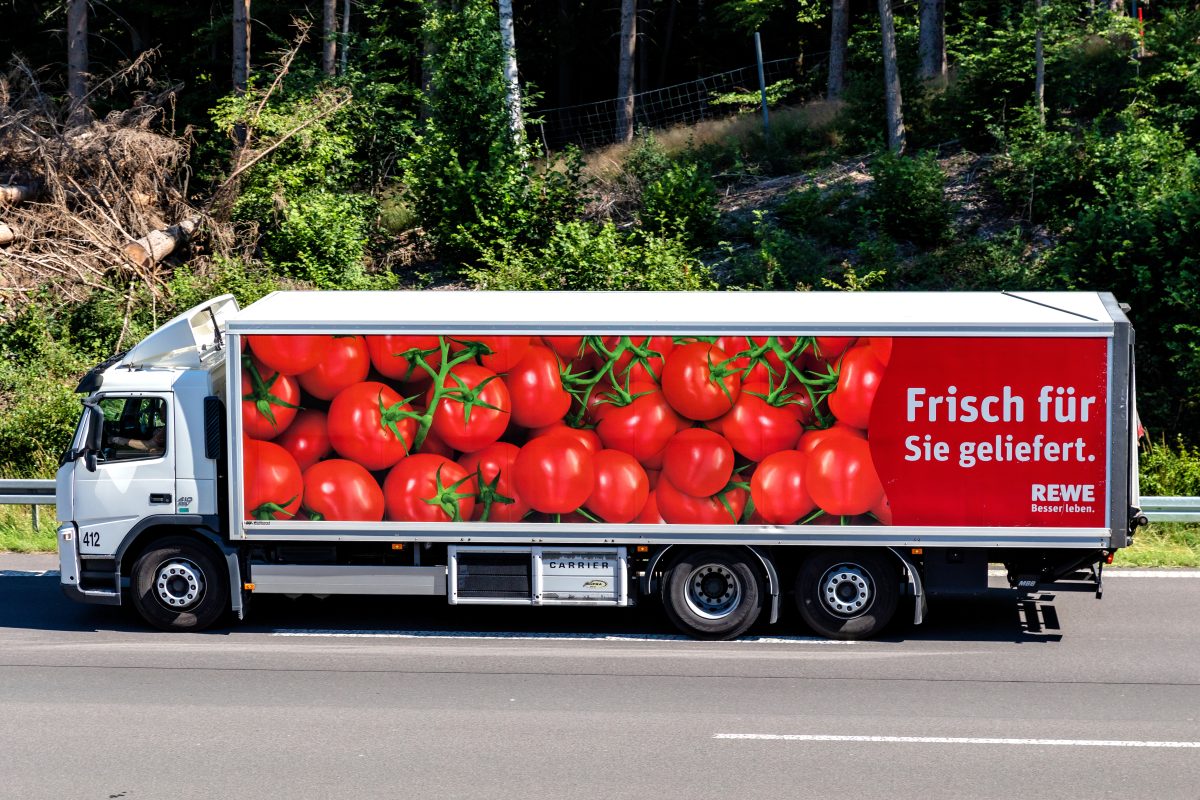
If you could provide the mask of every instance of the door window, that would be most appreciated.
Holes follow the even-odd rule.
[[[99,404],[104,420],[102,440],[104,461],[108,462],[158,458],[165,454],[167,437],[167,404],[164,398],[150,397],[119,397],[111,396],[100,399]]]

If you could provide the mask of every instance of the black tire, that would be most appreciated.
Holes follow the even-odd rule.
[[[888,554],[862,549],[844,549],[815,553],[804,560],[797,575],[795,587],[796,604],[804,620],[815,633],[828,638],[846,640],[868,639],[879,634],[893,618],[898,606],[900,591],[900,568],[897,560]]]
[[[663,604],[668,617],[681,631],[697,638],[715,640],[732,639],[742,634],[756,622],[762,610],[765,594],[759,566],[735,550],[707,549],[686,553],[676,560],[668,571],[663,584]]]
[[[227,565],[209,547],[198,541],[184,537],[169,537],[153,543],[137,560],[132,570],[130,591],[132,604],[144,620],[158,629],[177,632],[205,630],[218,620],[229,607],[230,596]]]

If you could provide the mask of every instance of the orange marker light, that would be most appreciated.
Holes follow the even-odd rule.
[[[648,553],[649,547],[645,545],[637,545],[635,549],[639,553]]]
[[[395,551],[400,551],[405,549],[405,544],[401,543],[393,543],[390,548]]]
[[[911,555],[923,555],[923,548],[911,548]]]
[[[248,583],[244,583],[244,589],[247,591],[252,591],[256,588],[254,583],[246,582]]]

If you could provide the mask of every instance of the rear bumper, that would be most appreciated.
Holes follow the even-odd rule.
[[[83,588],[81,584],[82,571],[78,547],[78,532],[76,524],[68,522],[60,526],[57,532],[57,540],[60,569],[60,586],[65,595],[73,601],[90,604],[119,606],[121,602],[121,593],[119,589],[119,574],[113,573],[111,584],[112,589]]]

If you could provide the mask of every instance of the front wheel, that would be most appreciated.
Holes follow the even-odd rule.
[[[225,611],[229,603],[229,590],[226,564],[218,560],[203,544],[184,537],[172,537],[155,542],[134,564],[131,580],[132,603],[140,615],[151,625],[165,631],[199,631],[210,627]]]
[[[795,586],[796,603],[805,622],[817,633],[828,638],[848,640],[866,639],[878,635],[894,616],[898,604],[900,589],[900,567],[886,556],[867,550],[847,549],[817,553],[807,558],[800,567]]]
[[[673,563],[664,582],[663,596],[666,613],[673,623],[684,632],[697,638],[721,640],[735,638],[750,628],[757,620],[762,610],[764,590],[759,572],[749,560],[735,551],[712,549],[687,553]]]

